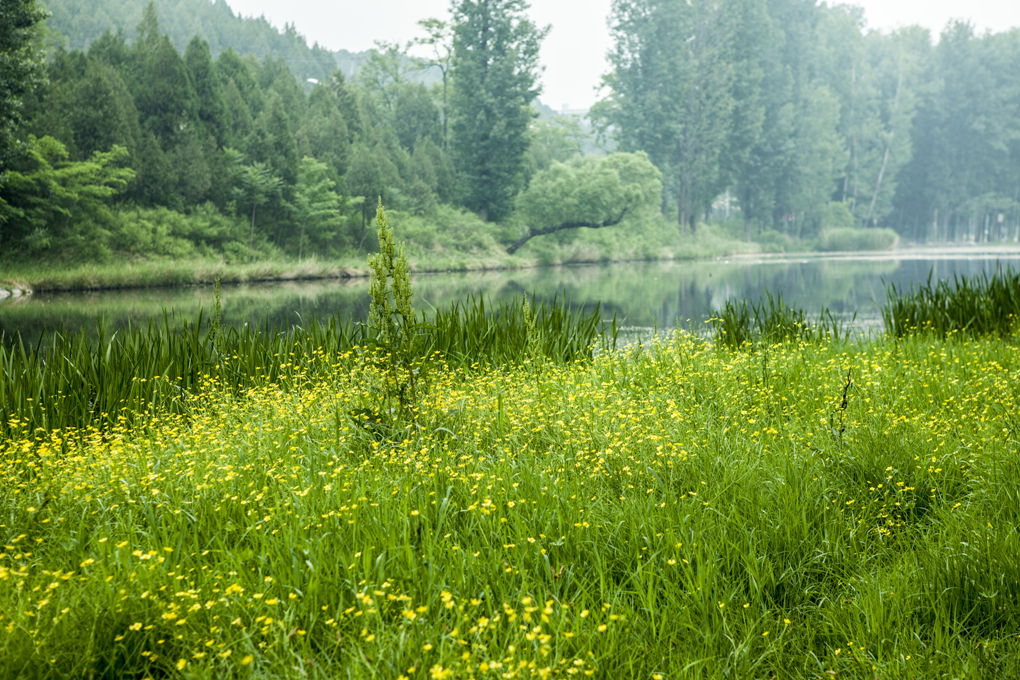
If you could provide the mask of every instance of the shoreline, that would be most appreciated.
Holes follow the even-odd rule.
[[[44,279],[33,284],[32,277],[0,279],[0,300],[12,299],[39,293],[64,293],[208,287],[216,285],[217,281],[222,285],[239,285],[265,283],[332,281],[350,281],[370,278],[371,272],[367,266],[357,267],[353,265],[309,262],[268,262],[237,264],[195,262],[190,270],[190,278],[174,278],[170,276],[147,283],[140,281],[119,283],[83,269],[77,278],[82,281],[94,276],[96,283],[51,284]],[[554,263],[528,262],[456,267],[428,267],[412,261],[410,269],[413,276],[451,273],[496,272],[563,267],[575,267],[644,262],[681,262],[708,261],[763,254],[759,253],[733,253],[701,258],[685,257],[621,259],[571,260]],[[128,269],[156,270],[170,262],[151,261],[129,265]],[[246,269],[277,268],[278,273],[249,275]],[[313,266],[319,271],[300,272]],[[214,271],[203,272],[202,267],[208,267]],[[178,269],[165,274],[181,274]],[[17,289],[17,294],[3,294]]]
[[[243,264],[198,261],[180,264],[170,261],[156,260],[129,264],[126,268],[115,269],[110,265],[91,271],[87,265],[69,272],[67,279],[47,280],[55,270],[0,279],[0,304],[24,299],[39,293],[69,293],[209,287],[217,284],[234,286],[246,284],[358,280],[370,277],[370,268],[347,263],[267,261]],[[555,263],[528,262],[508,263],[483,263],[477,266],[431,267],[420,262],[411,262],[412,275],[509,271],[563,267],[576,267],[649,262],[741,261],[749,264],[795,262],[810,260],[869,260],[873,261],[894,260],[981,258],[1004,255],[1020,257],[1020,244],[1010,244],[998,246],[983,244],[955,245],[943,244],[901,248],[883,251],[793,252],[743,252],[725,253],[710,257],[671,257],[624,259],[572,260]]]

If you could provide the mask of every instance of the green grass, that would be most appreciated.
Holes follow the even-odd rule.
[[[879,338],[859,343],[790,341],[769,345],[769,360],[680,334],[582,362],[538,361],[484,368],[435,368],[411,425],[392,429],[362,422],[357,415],[378,405],[379,368],[358,351],[330,358],[331,369],[302,384],[261,384],[240,392],[213,383],[188,396],[181,416],[163,415],[112,429],[13,434],[0,445],[0,677],[361,678],[583,677],[618,678],[1006,678],[1020,675],[1020,492],[1019,347],[996,338]]]
[[[295,388],[333,371],[335,358],[358,347],[373,347],[375,339],[365,326],[335,316],[323,321],[281,329],[249,325],[228,327],[200,314],[194,322],[165,316],[161,322],[109,331],[103,323],[71,333],[51,333],[32,344],[19,337],[0,337],[0,433],[92,426],[103,428],[143,412],[181,413],[192,392],[214,385],[237,394],[259,385],[274,384]],[[532,345],[536,354],[567,362],[591,356],[594,346],[615,344],[615,324],[604,325],[598,307],[582,311],[560,301],[535,304],[530,331],[522,298],[492,306],[479,297],[421,315],[411,351],[415,357],[433,357],[437,352],[448,365],[499,364],[523,360]]]
[[[414,354],[430,362],[405,418],[386,418],[388,365],[361,327],[339,323],[273,332],[223,328],[200,320],[173,334],[165,326],[53,339],[44,347],[4,350],[0,404],[21,404],[22,412],[4,412],[0,454],[0,678],[532,678],[555,677],[654,678],[1003,678],[1020,676],[1020,387],[1020,348],[1012,335],[953,333],[851,340],[831,316],[816,324],[771,295],[763,303],[726,306],[716,342],[679,332],[616,351],[597,313],[554,303],[537,307],[531,322],[523,300],[492,309],[480,298],[431,314],[414,339]]]
[[[995,274],[971,278],[957,276],[951,281],[930,279],[925,283],[904,292],[890,283],[887,293],[887,301],[881,310],[887,332],[898,337],[916,333],[928,333],[943,336],[953,333],[965,333],[975,335],[993,334],[1005,337],[1015,333],[1020,323],[1020,271],[998,270]]]
[[[363,257],[348,261],[332,262],[269,260],[252,263],[227,263],[221,260],[203,259],[159,259],[120,263],[67,263],[59,267],[35,264],[4,266],[3,281],[8,281],[38,292],[211,285],[219,281],[226,284],[368,276]]]
[[[832,314],[828,309],[823,310],[816,321],[809,321],[804,311],[790,306],[780,296],[766,292],[764,299],[757,301],[727,300],[722,309],[718,310],[709,321],[712,325],[712,336],[715,342],[731,349],[759,345],[770,345],[790,340],[829,341],[848,341],[852,334],[852,319],[849,323]]]

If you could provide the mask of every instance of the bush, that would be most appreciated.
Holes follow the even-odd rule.
[[[473,213],[445,205],[439,205],[427,215],[417,215],[395,210],[387,210],[387,215],[391,224],[400,233],[402,242],[406,243],[409,255],[424,251],[436,254],[451,253],[489,253],[500,249],[495,237],[494,231],[497,227],[484,221]]]
[[[822,211],[820,216],[821,224],[824,228],[836,228],[853,227],[856,223],[853,213],[848,204],[844,202],[829,202]]]
[[[805,249],[803,243],[789,234],[783,233],[773,229],[763,230],[755,239],[766,252],[791,252]]]
[[[898,243],[898,235],[890,229],[875,228],[836,227],[823,230],[818,239],[816,249],[824,252],[843,251],[875,251],[892,249]]]
[[[114,213],[110,242],[113,249],[120,253],[148,257],[170,257],[177,258],[199,256],[225,257],[229,260],[247,260],[270,254],[273,248],[260,238],[250,245],[248,227],[245,220],[220,214],[212,204],[204,204],[187,214],[163,208],[124,207]]]

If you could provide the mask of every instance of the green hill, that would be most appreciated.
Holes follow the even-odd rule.
[[[338,68],[347,76],[352,75],[366,58],[366,54],[344,51],[330,51],[318,45],[310,46],[291,24],[279,30],[263,18],[247,18],[236,15],[225,0],[153,0],[162,33],[167,34],[179,51],[183,51],[190,40],[196,35],[207,41],[214,55],[231,48],[240,55],[251,55],[260,60],[271,56],[284,61],[293,73],[301,78],[323,80]],[[130,39],[134,38],[146,6],[142,0],[43,0],[52,15],[48,21],[49,28],[66,38],[65,46],[71,49],[84,49],[107,31],[122,31]]]

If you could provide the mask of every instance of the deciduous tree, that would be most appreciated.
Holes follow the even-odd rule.
[[[643,153],[615,153],[603,158],[579,157],[565,163],[554,163],[547,169],[537,174],[518,200],[520,218],[528,227],[527,232],[507,249],[512,254],[532,238],[566,230],[582,228],[597,229],[618,225],[631,215],[657,207],[662,188],[660,172]]]
[[[452,136],[450,142],[453,159],[459,175],[461,203],[486,219],[501,220],[510,214],[515,196],[522,186],[528,127],[532,115],[530,106],[540,90],[537,82],[539,48],[546,31],[537,27],[525,16],[530,5],[524,0],[458,0],[453,9],[454,30],[450,111]]]

